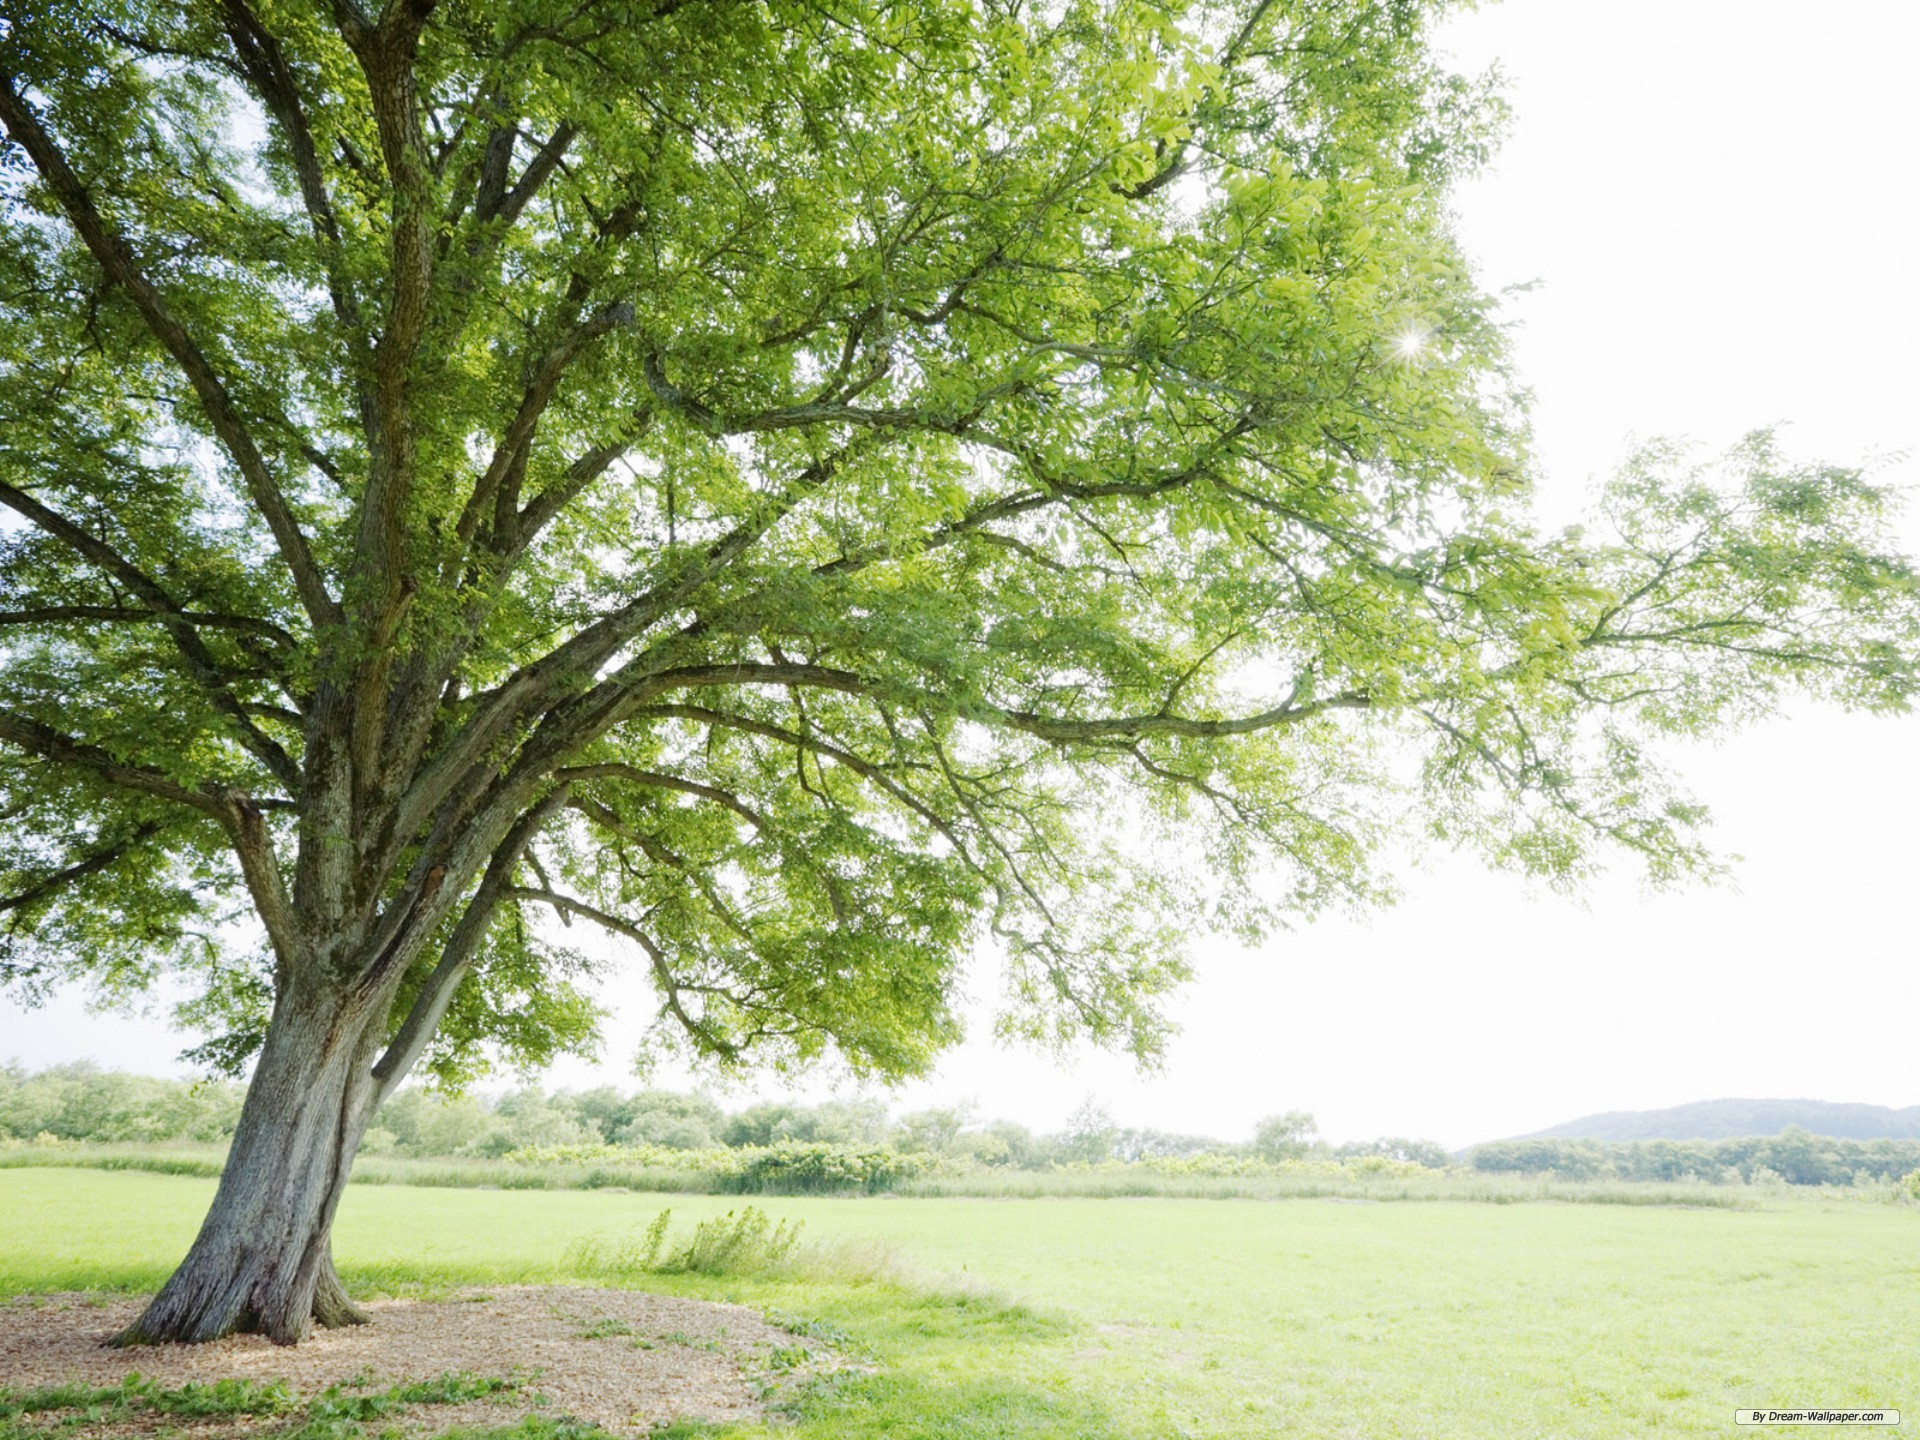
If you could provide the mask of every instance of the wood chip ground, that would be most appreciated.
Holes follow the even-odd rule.
[[[303,1401],[339,1384],[362,1394],[454,1373],[519,1379],[522,1387],[476,1402],[411,1406],[397,1422],[410,1433],[429,1434],[457,1426],[507,1427],[526,1413],[573,1417],[627,1436],[679,1419],[744,1420],[764,1414],[763,1380],[776,1373],[788,1383],[841,1366],[818,1342],[801,1340],[749,1308],[630,1291],[567,1287],[512,1287],[467,1293],[446,1301],[388,1300],[366,1303],[373,1324],[316,1332],[298,1347],[278,1347],[257,1336],[235,1336],[205,1345],[110,1349],[103,1342],[136,1318],[145,1298],[68,1295],[21,1297],[0,1304],[0,1386],[17,1392],[58,1384],[116,1385],[134,1371],[166,1388],[231,1377],[283,1382]],[[286,1420],[181,1422],[165,1417],[174,1432],[229,1436],[285,1426]],[[157,1416],[129,1426],[66,1431],[99,1440],[153,1430]]]

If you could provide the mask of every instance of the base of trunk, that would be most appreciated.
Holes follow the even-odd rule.
[[[136,1322],[109,1343],[118,1346],[173,1343],[198,1344],[238,1332],[262,1334],[278,1344],[298,1344],[316,1324],[329,1327],[366,1323],[369,1317],[350,1301],[331,1261],[330,1231],[374,1098],[372,1059],[382,1040],[385,1005],[335,984],[293,984],[278,996],[211,1208],[188,1254]]]
[[[135,1323],[106,1342],[107,1346],[119,1348],[172,1343],[202,1343],[236,1333],[259,1333],[278,1344],[294,1344],[306,1337],[312,1325],[335,1328],[371,1323],[371,1317],[349,1298],[329,1258],[323,1262],[308,1302],[300,1303],[297,1283],[290,1287],[267,1274],[250,1277],[229,1273],[213,1285],[198,1284],[187,1267],[177,1272]]]

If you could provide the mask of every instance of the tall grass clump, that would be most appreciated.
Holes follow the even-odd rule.
[[[802,1240],[804,1222],[774,1219],[757,1207],[750,1206],[701,1222],[682,1243],[669,1244],[672,1210],[661,1210],[645,1229],[619,1238],[596,1233],[577,1240],[565,1253],[566,1268],[580,1278],[630,1282],[647,1274],[669,1274],[828,1281],[845,1284],[871,1283],[890,1277],[895,1267],[891,1252],[871,1242],[848,1240],[823,1243]]]
[[[659,1272],[665,1237],[671,1218],[671,1209],[662,1209],[641,1235],[617,1239],[598,1233],[583,1236],[569,1247],[564,1262],[574,1273],[585,1277],[629,1280],[641,1275]]]
[[[732,1211],[698,1225],[691,1240],[660,1267],[669,1272],[723,1276],[766,1275],[791,1271],[804,1222],[773,1221],[766,1213],[750,1205],[737,1214]]]

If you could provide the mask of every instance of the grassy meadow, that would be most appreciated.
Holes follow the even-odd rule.
[[[635,1274],[612,1259],[670,1204],[675,1236],[747,1202],[737,1198],[586,1191],[477,1191],[362,1184],[349,1190],[336,1231],[336,1258],[355,1292],[402,1294],[527,1281],[630,1284],[762,1306],[875,1362],[874,1373],[786,1397],[791,1424],[724,1435],[1145,1440],[1179,1436],[1388,1437],[1598,1437],[1727,1435],[1737,1406],[1920,1404],[1920,1210],[1812,1197],[1730,1207],[1147,1199],[771,1198],[758,1202],[773,1218],[804,1222],[808,1249],[797,1269],[733,1276]],[[189,1242],[213,1190],[205,1178],[26,1167],[0,1171],[0,1293],[154,1287]]]

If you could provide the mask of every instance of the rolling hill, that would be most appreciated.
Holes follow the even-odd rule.
[[[1920,1105],[1897,1109],[1878,1105],[1811,1100],[1728,1098],[1694,1102],[1660,1110],[1608,1112],[1585,1116],[1514,1139],[1590,1139],[1611,1141],[1713,1139],[1774,1135],[1791,1126],[1822,1136],[1863,1140],[1883,1138],[1920,1139]]]

